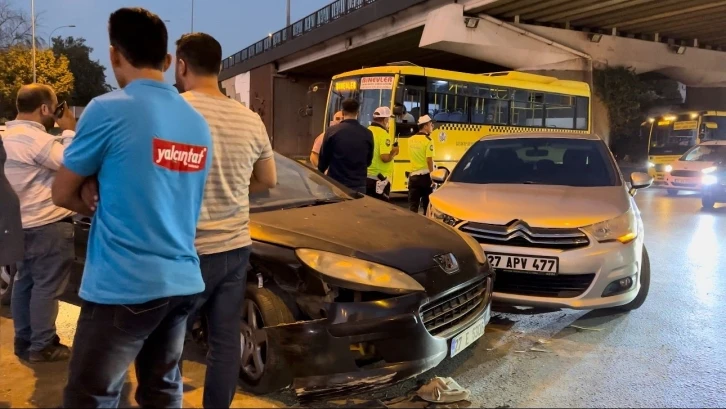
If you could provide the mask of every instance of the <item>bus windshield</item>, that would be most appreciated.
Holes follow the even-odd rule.
[[[709,122],[714,124],[718,127],[714,129],[707,128],[708,137],[706,138],[709,140],[726,140],[726,116],[713,116],[709,115],[703,117],[703,123]]]
[[[394,79],[394,75],[379,75],[375,76],[349,77],[335,80],[332,82],[328,106],[326,126],[332,121],[334,113],[341,109],[341,105],[344,100],[350,98],[356,99],[360,104],[360,112],[358,120],[362,125],[367,127],[371,124],[374,111],[381,106],[385,106],[393,109],[392,104]]]
[[[680,122],[668,122],[664,123],[657,123],[653,125],[652,133],[650,138],[649,155],[680,155],[684,153],[690,148],[696,144],[697,133],[697,129],[673,129],[680,127],[676,125]]]

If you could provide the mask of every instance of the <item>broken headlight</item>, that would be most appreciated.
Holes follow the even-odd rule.
[[[397,269],[364,260],[328,252],[310,249],[296,249],[296,255],[304,264],[330,279],[337,285],[354,290],[369,291],[376,291],[391,294],[395,294],[424,291],[424,287],[407,274]]]

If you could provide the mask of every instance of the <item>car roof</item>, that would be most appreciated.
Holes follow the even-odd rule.
[[[532,132],[531,133],[499,134],[485,135],[479,140],[481,141],[485,140],[520,139],[543,138],[569,139],[590,140],[599,141],[603,140],[596,134],[586,134],[551,132],[544,133],[540,132]]]
[[[722,146],[726,145],[726,140],[719,140],[715,141],[706,141],[699,144],[700,145],[717,145]]]

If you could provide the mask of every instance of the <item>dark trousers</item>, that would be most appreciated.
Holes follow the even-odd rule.
[[[231,405],[236,389],[240,366],[240,349],[241,343],[240,324],[245,291],[247,270],[251,248],[250,246],[221,253],[200,256],[202,274],[205,282],[205,291],[196,299],[195,312],[189,319],[190,326],[194,322],[196,313],[203,306],[201,310],[207,324],[208,344],[207,364],[203,400],[203,407],[208,408],[227,408]]]
[[[64,291],[69,279],[70,270],[74,257],[74,228],[71,223],[57,222],[40,227],[25,229],[25,255],[23,261],[19,263],[11,297],[11,307],[16,339],[31,343],[31,350],[40,351],[52,343],[56,335],[56,320],[58,313],[58,299]]]
[[[140,407],[182,408],[183,386],[178,364],[183,350],[187,318],[197,296],[193,295],[158,299],[141,304],[127,305],[104,305],[83,301],[73,344],[73,351],[69,367],[68,382],[64,392],[64,407],[86,408],[91,407],[106,408],[117,407],[130,363],[134,362],[138,384],[135,398]]]
[[[369,178],[368,177],[366,187],[366,194],[371,197],[388,202],[390,199],[390,193],[391,187],[390,180],[384,189],[383,194],[378,194],[376,191],[376,184],[378,180]]]
[[[410,176],[408,180],[408,185],[409,193],[408,197],[409,207],[411,211],[418,213],[420,204],[423,208],[423,211],[426,212],[429,205],[429,197],[433,190],[430,174],[423,175]]]

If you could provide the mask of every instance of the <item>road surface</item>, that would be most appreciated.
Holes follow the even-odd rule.
[[[433,376],[451,376],[461,385],[471,390],[473,407],[725,407],[726,402],[726,302],[726,207],[702,212],[698,196],[667,197],[664,192],[653,189],[640,193],[637,198],[646,227],[646,244],[651,256],[652,276],[650,295],[643,308],[628,314],[606,315],[596,312],[561,311],[539,314],[523,311],[495,314],[484,338],[456,357],[420,377],[422,381]],[[0,406],[55,406],[59,404],[67,366],[63,363],[28,366],[19,363],[12,354],[12,324],[5,311],[0,324]],[[190,349],[185,364],[185,407],[200,407],[204,372],[200,354]],[[260,399],[239,392],[233,407],[279,407],[295,403],[289,391]],[[65,343],[71,341],[78,313],[78,307],[63,304],[58,322],[59,332]],[[411,381],[368,397],[393,397],[401,395],[417,385]],[[133,375],[124,401],[133,404]],[[533,347],[547,352],[531,351]]]

